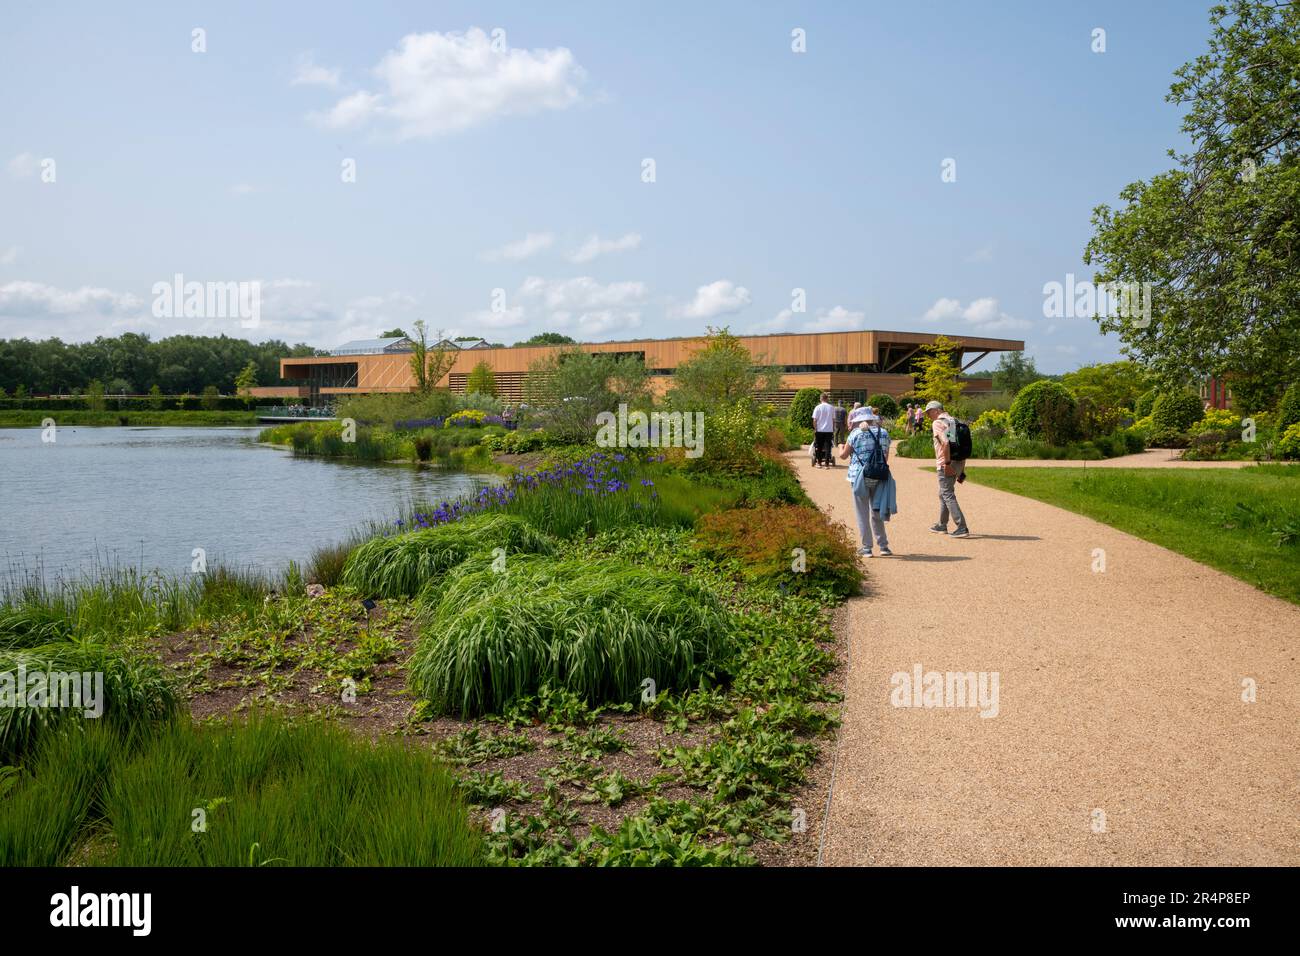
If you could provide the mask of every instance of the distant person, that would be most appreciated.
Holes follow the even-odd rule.
[[[934,533],[948,534],[947,526],[950,515],[956,526],[950,536],[964,538],[970,536],[966,521],[955,494],[955,487],[964,477],[964,462],[952,458],[953,447],[957,440],[956,422],[944,409],[942,403],[931,400],[925,407],[924,414],[930,419],[939,489],[940,509],[938,522],[929,529]]]
[[[849,459],[848,480],[853,491],[853,498],[861,542],[860,554],[865,557],[873,557],[873,537],[881,556],[892,556],[884,523],[892,512],[896,511],[892,497],[886,496],[888,503],[882,510],[882,491],[893,491],[888,486],[893,480],[888,469],[890,439],[887,431],[880,426],[879,418],[866,407],[854,410],[849,425],[854,426],[840,452],[840,459]]]
[[[835,422],[833,444],[840,445],[845,441],[847,434],[848,411],[840,404],[836,402],[835,409]]]
[[[907,403],[904,414],[904,423],[907,434],[912,435],[915,431],[915,424],[912,403]]]
[[[814,466],[833,467],[832,447],[835,425],[835,407],[829,403],[829,395],[823,391],[820,396],[820,403],[813,409],[812,417],[814,432]]]

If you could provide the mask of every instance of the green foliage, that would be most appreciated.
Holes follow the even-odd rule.
[[[1278,443],[1278,450],[1282,456],[1291,459],[1300,458],[1300,423],[1295,423],[1288,426],[1283,432]]]
[[[435,390],[428,393],[384,393],[346,397],[337,407],[338,418],[351,418],[361,424],[385,426],[391,428],[398,421],[426,420],[448,416],[453,410],[454,398],[447,390]]]
[[[633,356],[617,357],[607,353],[590,354],[578,348],[564,350],[533,363],[527,381],[527,404],[540,411],[540,423],[551,433],[565,441],[589,443],[594,440],[599,415],[603,412],[616,412],[621,403],[632,409],[649,408],[648,374],[643,359]]]
[[[789,410],[789,420],[796,425],[807,428],[811,428],[813,410],[820,402],[820,390],[813,388],[804,388],[797,391],[791,403]]]
[[[96,412],[101,412],[105,410],[105,389],[103,383],[97,379],[90,382],[86,390],[85,396],[87,409]]]
[[[493,396],[497,396],[497,387],[493,369],[487,362],[482,361],[475,365],[466,380],[466,392]]]
[[[1088,401],[1096,408],[1104,412],[1117,412],[1123,409],[1133,409],[1138,400],[1149,388],[1149,374],[1135,363],[1128,360],[1111,363],[1088,365],[1062,375],[1060,380],[1081,402]]]
[[[759,367],[764,357],[754,357],[738,338],[725,327],[718,329],[710,327],[704,345],[681,362],[674,371],[671,387],[665,397],[667,405],[672,409],[687,412],[703,411],[707,414],[737,407],[743,403],[753,404],[753,394],[756,389],[775,390],[780,387],[781,373],[776,367]]]
[[[972,432],[979,432],[984,433],[993,438],[1003,438],[1011,431],[1010,413],[1006,411],[990,410],[981,414],[974,422],[972,426]]]
[[[733,562],[737,573],[747,579],[795,593],[815,593],[824,590],[838,597],[845,597],[860,591],[861,572],[854,545],[847,529],[842,524],[832,524],[815,508],[795,505],[731,509],[702,516],[697,525],[697,535],[702,551],[716,559]]]
[[[933,400],[939,401],[947,408],[954,407],[965,386],[959,379],[960,371],[958,359],[960,353],[958,343],[941,335],[930,345],[922,346],[913,362],[915,369],[915,394],[923,403]]]
[[[1009,413],[1010,426],[1018,434],[1028,438],[1039,439],[1055,445],[1063,445],[1072,439],[1076,433],[1077,402],[1070,390],[1060,383],[1048,380],[1040,380],[1026,386],[1018,393]]]
[[[1284,433],[1290,426],[1300,422],[1300,385],[1291,385],[1285,392],[1277,408],[1276,428],[1280,435]]]
[[[242,394],[247,392],[252,388],[258,386],[256,363],[250,360],[235,378],[234,383],[237,393]]]
[[[767,433],[767,424],[757,411],[752,400],[745,398],[728,405],[716,405],[706,414],[703,438],[703,456],[687,460],[692,469],[734,474],[757,474],[761,469],[760,445]]]
[[[882,393],[869,396],[864,404],[876,409],[882,418],[895,418],[899,413],[899,406],[895,398]]]
[[[1149,388],[1135,399],[1133,408],[1135,416],[1140,419],[1150,415],[1156,399],[1159,393],[1156,388]]]
[[[201,403],[204,410],[209,411],[214,411],[218,407],[220,396],[218,388],[214,385],[208,385],[203,388],[201,396]]]
[[[465,518],[460,521],[394,535],[376,537],[357,546],[348,557],[341,576],[342,583],[369,597],[413,597],[472,554],[503,548],[508,553],[547,553],[554,547],[549,539],[536,531],[519,517],[500,513],[486,513]]]
[[[385,741],[375,745],[341,727],[258,718],[248,723],[193,724],[177,720],[155,736],[125,734],[106,725],[77,736],[57,735],[45,740],[20,783],[0,804],[0,865],[63,866],[93,833],[85,863],[114,866],[469,866],[483,863],[483,846],[451,777],[428,750]]]
[[[994,370],[992,381],[994,389],[1014,396],[1027,385],[1039,380],[1043,377],[1037,370],[1033,359],[1020,351],[1002,353]]]
[[[43,739],[60,730],[80,731],[100,721],[121,728],[144,727],[176,713],[179,698],[171,680],[154,660],[109,649],[101,645],[74,642],[69,634],[62,634],[54,642],[31,646],[33,634],[29,629],[9,645],[0,633],[0,763],[22,757]],[[85,715],[92,702],[81,697],[82,706],[16,706],[18,695],[26,695],[28,688],[16,686],[20,667],[30,680],[36,674],[102,674],[102,718]],[[61,695],[61,691],[51,693],[50,700]],[[6,623],[11,629],[14,624],[12,617]],[[47,628],[52,622],[46,621],[41,624]]]
[[[1097,316],[1102,330],[1118,332],[1127,353],[1151,369],[1169,387],[1199,376],[1231,377],[1235,393],[1256,411],[1271,393],[1300,377],[1300,245],[1296,212],[1300,207],[1300,168],[1294,118],[1300,114],[1300,43],[1300,6],[1257,0],[1233,0],[1210,8],[1212,32],[1208,51],[1178,69],[1167,100],[1185,109],[1181,131],[1191,147],[1184,153],[1173,153],[1177,168],[1126,186],[1120,194],[1122,209],[1099,205],[1093,213],[1094,234],[1087,247],[1085,261],[1098,267],[1095,280],[1149,283],[1153,298],[1151,323],[1136,323],[1117,316]]]
[[[576,341],[567,335],[553,332],[542,332],[534,335],[528,339],[515,343],[515,347],[526,346],[542,346],[577,345]]]
[[[422,632],[410,665],[410,684],[439,712],[467,715],[499,711],[517,698],[536,693],[544,684],[571,691],[589,703],[638,699],[647,677],[660,689],[689,687],[706,675],[731,650],[731,625],[728,614],[715,597],[685,576],[632,566],[615,560],[585,560],[522,556],[507,560],[506,572],[468,568],[449,581]]]
[[[1152,422],[1150,442],[1158,447],[1176,446],[1184,442],[1188,431],[1203,415],[1203,404],[1197,396],[1189,392],[1173,392],[1159,395],[1154,403],[1151,416]]]

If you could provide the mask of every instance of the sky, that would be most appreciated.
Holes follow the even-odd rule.
[[[332,346],[424,320],[430,329],[512,343],[544,330],[592,341],[702,334],[709,325],[743,333],[864,329],[911,330],[1022,339],[1042,372],[1054,373],[1121,356],[1090,318],[1045,318],[1044,284],[1092,277],[1082,258],[1095,205],[1115,202],[1124,185],[1171,168],[1167,150],[1184,146],[1179,108],[1164,101],[1175,68],[1206,50],[1209,2],[857,2],[243,3],[59,3],[8,0],[0,12],[0,338],[197,333]],[[178,275],[187,283],[257,283],[256,326],[246,311],[168,307],[158,293]]]

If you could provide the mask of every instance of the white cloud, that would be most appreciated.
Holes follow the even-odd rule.
[[[642,303],[648,292],[646,284],[639,281],[626,281],[603,284],[590,277],[581,277],[559,280],[528,277],[521,286],[517,296],[527,301],[537,301],[549,311],[560,311],[577,313],[614,308],[623,308]]]
[[[505,47],[494,51],[491,38],[482,29],[472,28],[464,32],[408,34],[402,38],[397,49],[386,54],[373,71],[383,91],[376,93],[363,90],[341,99],[326,113],[312,117],[329,128],[359,127],[375,120],[390,124],[398,140],[431,137],[476,126],[497,118],[565,109],[580,102],[585,73],[567,48],[527,50]]]
[[[583,314],[578,321],[579,330],[585,337],[593,337],[613,331],[627,332],[641,326],[641,314],[637,312],[622,312],[610,310],[602,310]]]
[[[70,316],[86,314],[105,316],[128,314],[143,307],[142,300],[129,293],[120,293],[105,288],[84,286],[74,290],[66,290],[36,282],[24,281],[13,281],[0,286],[0,316],[29,318],[47,316]]]
[[[247,195],[256,191],[254,186],[247,183],[238,183],[230,187],[229,191],[232,195],[239,196]]]
[[[310,54],[304,54],[298,58],[294,75],[290,81],[291,85],[320,86],[333,89],[337,89],[340,85],[340,71],[315,64]]]
[[[960,319],[977,331],[987,332],[1025,329],[1030,328],[1032,324],[1025,320],[1015,318],[1000,310],[997,299],[990,297],[984,297],[972,301],[964,308],[959,300],[951,298],[939,298],[923,316],[923,321],[930,323],[951,321]]]
[[[482,258],[488,261],[496,261],[500,260],[517,261],[526,259],[552,246],[555,241],[554,235],[548,232],[543,233],[529,233],[521,240],[509,243],[498,249],[491,250],[483,254]]]
[[[21,248],[17,246],[11,246],[0,252],[0,265],[6,266],[14,264],[17,260]]]
[[[590,261],[601,255],[635,249],[640,245],[641,239],[640,233],[628,233],[616,239],[602,239],[597,235],[592,235],[577,249],[570,253],[568,257],[570,261],[580,264]]]
[[[9,174],[16,179],[29,178],[37,173],[39,165],[37,157],[27,151],[14,156],[8,163],[7,167]]]
[[[738,312],[749,305],[752,300],[749,292],[745,287],[736,285],[729,280],[719,280],[698,288],[692,301],[680,309],[680,315],[687,318],[700,319],[710,319],[720,315]]]

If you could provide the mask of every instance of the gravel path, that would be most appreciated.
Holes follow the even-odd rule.
[[[1170,551],[1055,507],[966,482],[957,492],[973,534],[965,541],[926,532],[937,516],[937,481],[921,460],[894,460],[900,512],[887,526],[895,557],[868,560],[868,596],[850,600],[846,615],[851,661],[823,863],[827,865],[1235,865],[1300,863],[1298,721],[1300,608]],[[926,672],[997,672],[998,716],[984,719],[977,707],[892,707],[891,676],[919,666]],[[789,454],[810,497],[857,533],[845,469],[812,469],[806,451]],[[1257,684],[1257,701],[1242,702],[1244,678]],[[1092,571],[1097,547],[1105,550],[1105,572]]]

